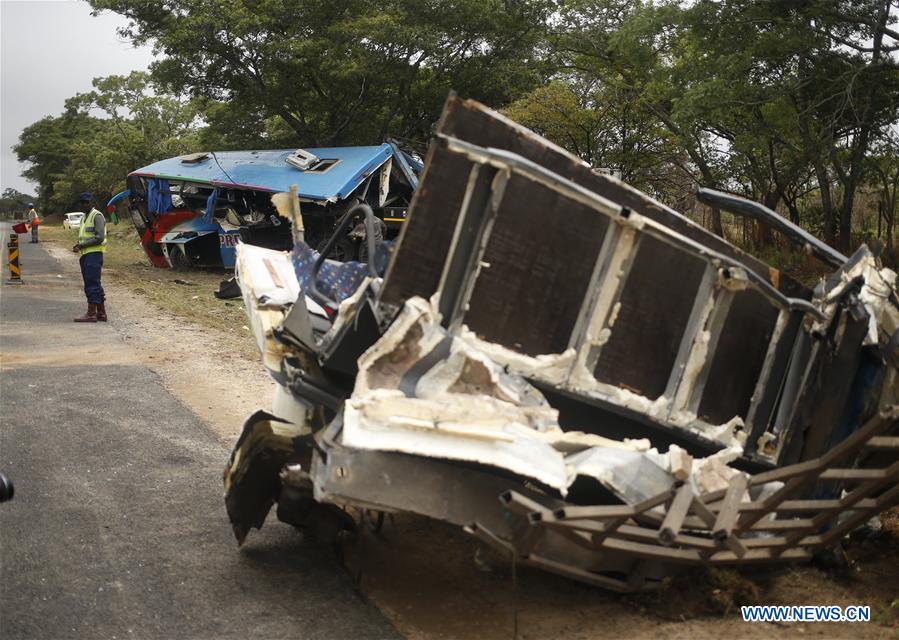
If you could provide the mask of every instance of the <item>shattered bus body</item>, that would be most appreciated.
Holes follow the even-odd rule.
[[[321,242],[331,235],[336,221],[345,209],[360,200],[370,203],[384,223],[388,237],[397,235],[417,183],[419,163],[392,143],[379,146],[305,149],[274,151],[235,151],[199,153],[163,160],[130,173],[127,180],[128,190],[114,197],[109,204],[128,196],[130,215],[153,266],[181,268],[198,267],[233,268],[237,241],[277,249],[289,249],[292,245],[290,223],[278,217],[271,203],[271,195],[296,185],[303,206],[306,235],[313,242]],[[356,259],[359,242],[345,236],[332,252],[338,259]]]
[[[405,224],[384,274],[372,267],[352,292],[338,294],[319,276],[327,261],[319,259],[311,276],[293,255],[240,245],[237,274],[264,365],[280,386],[272,411],[249,416],[225,469],[225,502],[238,542],[276,506],[279,519],[302,528],[354,526],[346,509],[419,514],[453,523],[522,562],[618,592],[651,589],[682,566],[787,562],[807,559],[880,511],[899,503],[899,304],[895,276],[864,246],[848,259],[754,203],[709,191],[700,197],[776,224],[835,269],[812,291],[615,178],[595,172],[582,161],[475,102],[449,98]]]

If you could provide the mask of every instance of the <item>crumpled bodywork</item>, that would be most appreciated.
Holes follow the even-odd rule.
[[[453,337],[435,321],[434,312],[422,298],[411,298],[382,339],[360,357],[355,389],[344,405],[342,443],[351,448],[397,452],[500,467],[555,489],[563,496],[580,473],[600,477],[606,473],[613,475],[616,462],[623,462],[636,472],[649,446],[648,440],[618,441],[591,434],[562,430],[558,423],[558,413],[535,388],[522,377],[510,374],[462,337]],[[623,489],[646,482],[650,493],[673,483],[655,464],[646,464],[643,473],[618,483]],[[432,364],[427,358],[440,344],[442,357]]]
[[[595,173],[581,161],[474,102],[449,99],[404,230],[383,278],[372,274],[333,311],[316,309],[308,288],[316,275],[291,280],[288,254],[238,247],[238,276],[265,365],[282,389],[274,412],[306,430],[279,471],[261,470],[282,493],[256,492],[266,511],[277,501],[281,520],[303,523],[313,504],[411,512],[451,522],[527,563],[621,592],[651,587],[682,565],[793,561],[802,559],[899,500],[899,304],[895,275],[864,246],[812,291],[612,177]],[[236,477],[233,463],[226,473],[228,508],[237,533],[262,524],[251,503],[235,510],[231,505],[251,473]],[[280,294],[259,281],[264,261],[279,262]],[[246,437],[236,445],[233,460],[252,460]],[[824,246],[819,253],[832,260],[840,255]]]

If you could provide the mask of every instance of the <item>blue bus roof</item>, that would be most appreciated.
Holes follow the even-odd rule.
[[[212,153],[196,162],[184,161],[185,156],[166,159],[134,171],[128,175],[200,182],[228,188],[245,188],[268,192],[289,191],[291,185],[297,185],[299,197],[317,201],[338,200],[346,198],[372,173],[394,154],[394,148],[388,144],[377,146],[321,148],[304,149],[322,160],[338,160],[326,170],[319,172],[298,169],[287,163],[286,158],[294,153],[295,149],[267,151],[225,151]]]

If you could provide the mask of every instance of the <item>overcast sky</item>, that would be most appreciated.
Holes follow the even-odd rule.
[[[92,90],[92,78],[146,69],[153,58],[150,47],[136,49],[118,37],[115,30],[127,22],[116,14],[107,13],[92,18],[87,2],[76,0],[0,0],[0,148],[0,190],[10,187],[33,195],[36,187],[20,176],[22,169],[11,149],[23,129],[35,121],[47,115],[57,116],[61,113],[66,99],[78,93]]]

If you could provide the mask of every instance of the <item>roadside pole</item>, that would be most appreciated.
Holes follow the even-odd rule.
[[[9,235],[9,240],[7,245],[8,253],[9,279],[5,282],[8,284],[22,284],[21,271],[21,267],[19,261],[19,248],[18,235],[15,231],[11,231]]]

